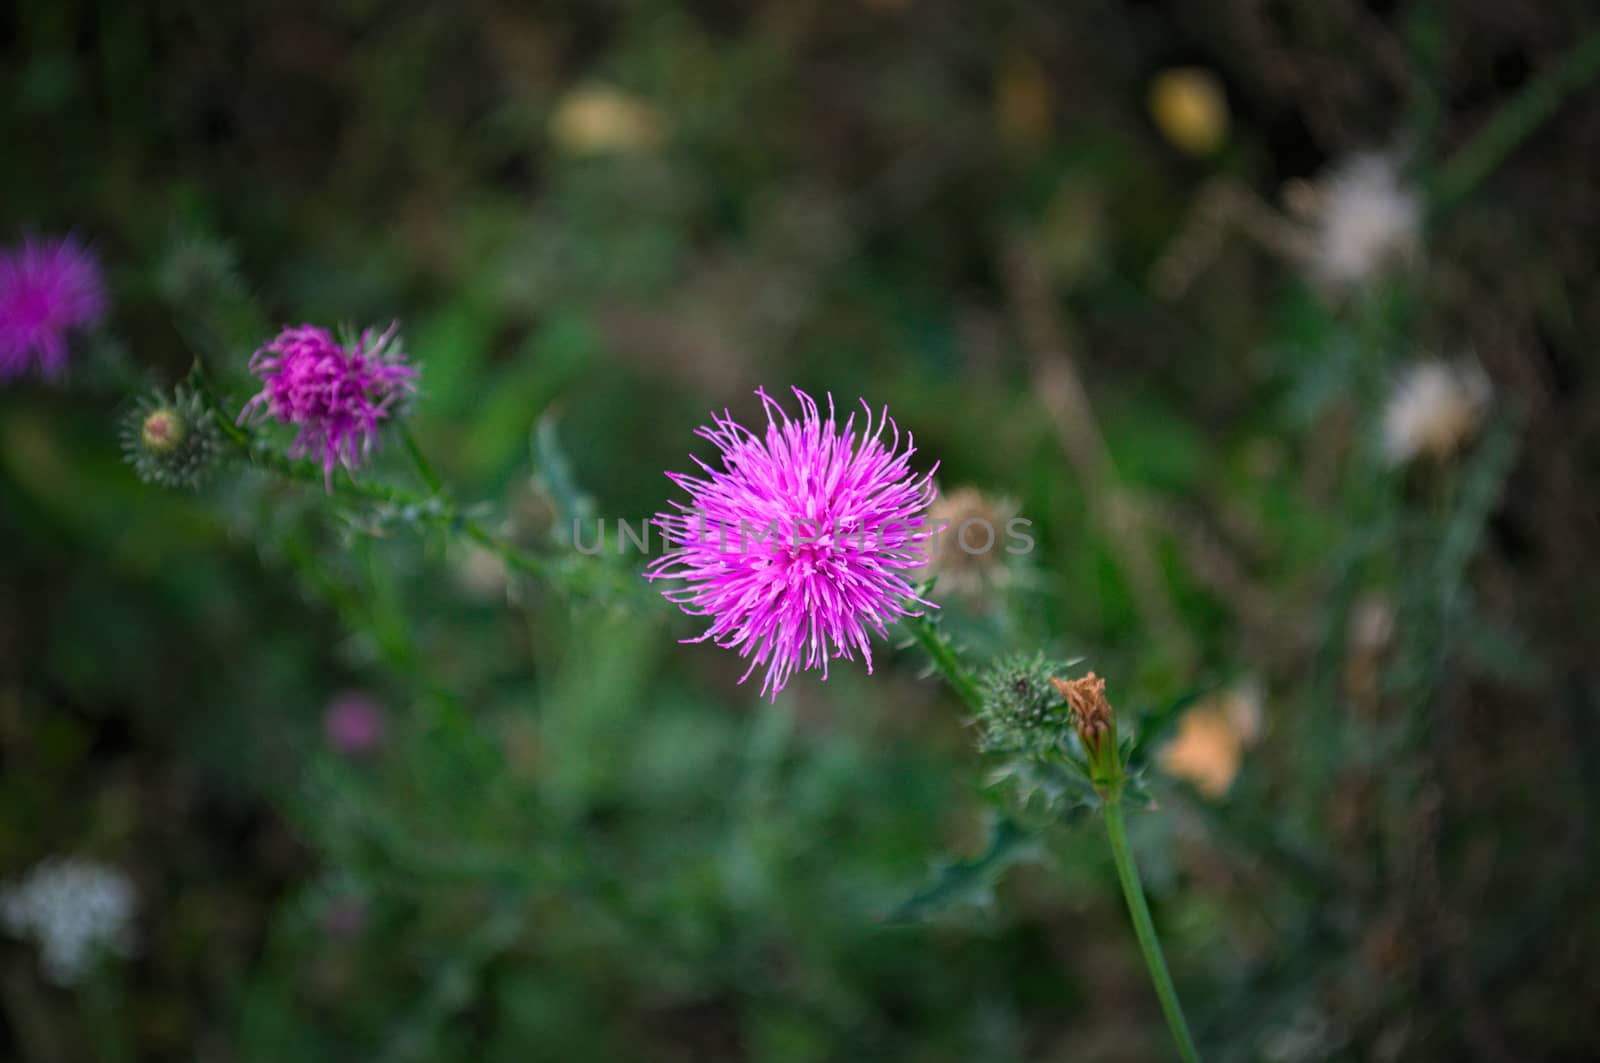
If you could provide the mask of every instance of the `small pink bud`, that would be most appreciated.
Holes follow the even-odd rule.
[[[329,744],[339,753],[349,756],[362,756],[375,750],[385,739],[388,727],[387,715],[382,705],[369,693],[351,690],[336,697],[329,705],[324,716],[324,733]]]

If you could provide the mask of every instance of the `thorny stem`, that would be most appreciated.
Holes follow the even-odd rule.
[[[1189,1031],[1161,949],[1128,840],[1121,802],[1129,778],[1122,745],[1118,740],[1115,713],[1104,695],[1105,681],[1093,672],[1073,681],[1053,676],[1051,681],[1070,707],[1075,729],[1084,749],[1086,773],[1099,797],[1116,868],[1143,957],[1180,1056],[1188,1063],[1198,1063],[1198,1055]]]
[[[981,710],[982,702],[976,681],[963,667],[948,643],[941,638],[931,621],[926,616],[904,617],[902,623],[928,655],[935,667],[968,706],[975,712]]]
[[[1109,733],[1103,736],[1106,777],[1096,780],[1116,869],[1143,957],[1180,1056],[1184,1063],[1199,1063],[1199,1058],[1160,946],[1128,840],[1121,802],[1125,774],[1113,723]],[[981,709],[981,697],[976,683],[960,662],[952,649],[925,616],[905,617],[902,622],[948,682],[974,711]]]
[[[381,483],[357,480],[347,475],[328,480],[320,467],[309,461],[290,459],[277,451],[256,445],[250,434],[236,424],[208,388],[200,388],[224,437],[247,462],[284,478],[296,481],[349,498],[413,508],[418,519],[443,527],[490,551],[516,572],[541,579],[559,579],[574,585],[576,572],[520,548],[468,515],[460,506],[441,497],[439,481],[408,432],[402,436],[421,477],[428,482],[431,494],[423,495]]]
[[[1122,889],[1143,957],[1180,1057],[1187,1063],[1198,1063],[1199,1057],[1189,1030],[1154,927],[1138,871],[1128,841],[1119,790],[1103,795],[1103,811],[1111,848]]]
[[[359,481],[347,475],[329,480],[318,466],[308,460],[291,459],[275,450],[257,446],[251,435],[237,425],[208,390],[205,395],[219,429],[244,459],[254,466],[263,468],[285,478],[318,486],[342,496],[401,505],[429,506],[430,498],[381,483]],[[453,507],[446,506],[439,512],[454,515]]]

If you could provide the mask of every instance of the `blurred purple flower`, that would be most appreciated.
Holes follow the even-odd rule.
[[[336,464],[353,471],[375,448],[379,424],[391,415],[394,404],[415,391],[418,370],[408,365],[397,341],[397,323],[382,333],[369,329],[342,344],[326,329],[310,325],[286,328],[251,358],[250,368],[264,383],[263,390],[244,405],[239,422],[273,419],[298,426],[299,432],[289,451],[291,457],[311,456],[322,463],[329,491]]]
[[[98,323],[106,309],[106,297],[101,270],[94,255],[72,236],[41,241],[27,237],[19,247],[0,252],[0,380],[18,376],[35,367],[44,377],[59,377],[67,365],[67,333]]]
[[[338,752],[348,756],[362,756],[378,748],[386,736],[388,728],[387,715],[382,705],[371,695],[360,691],[350,691],[337,696],[327,707],[323,722],[325,736],[330,745]]]
[[[865,426],[856,434],[853,414],[841,427],[836,423],[831,395],[825,420],[811,397],[795,388],[803,416],[794,421],[762,390],[757,389],[769,419],[762,437],[735,423],[727,412],[696,432],[721,450],[720,470],[694,459],[705,475],[666,474],[690,496],[655,518],[669,549],[647,567],[646,578],[681,580],[687,585],[663,594],[688,614],[712,618],[708,630],[692,642],[711,640],[752,660],[741,682],[759,666],[767,667],[761,692],[774,698],[795,671],[820,667],[826,680],[830,657],[853,659],[857,649],[872,670],[868,628],[881,636],[896,617],[921,615],[915,606],[937,606],[918,597],[903,573],[926,563],[924,543],[935,531],[922,515],[935,496],[931,472],[916,476],[908,464],[915,449],[909,433],[901,450],[899,431],[885,409],[875,431],[869,406]],[[894,436],[886,446],[881,436],[887,426]]]

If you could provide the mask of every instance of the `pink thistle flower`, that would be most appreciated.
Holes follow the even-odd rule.
[[[339,695],[331,701],[324,715],[323,726],[326,739],[337,752],[347,756],[363,756],[375,750],[387,736],[388,728],[387,715],[382,705],[371,695],[360,691],[350,691]]]
[[[98,323],[105,311],[106,299],[102,273],[96,258],[72,236],[40,241],[28,237],[19,248],[0,252],[0,379],[16,377],[36,366],[41,376],[60,377],[67,365],[67,333]]]
[[[711,640],[752,660],[741,682],[760,666],[767,668],[761,692],[774,700],[795,671],[820,668],[826,680],[830,657],[852,660],[857,649],[872,672],[868,629],[884,637],[887,624],[902,616],[922,616],[917,606],[938,607],[919,597],[904,573],[927,563],[923,543],[935,533],[923,514],[936,495],[931,470],[919,476],[911,471],[912,436],[901,449],[899,429],[884,409],[875,431],[869,406],[865,426],[855,432],[854,414],[840,427],[830,398],[825,420],[813,399],[796,388],[803,415],[794,421],[760,388],[769,423],[761,436],[734,422],[727,411],[696,432],[721,451],[721,469],[693,459],[705,475],[666,474],[690,496],[655,518],[669,549],[646,568],[647,579],[683,580],[685,586],[662,593],[688,615],[710,617],[710,628],[692,642]],[[888,444],[881,438],[886,426],[894,431]]]
[[[352,472],[376,447],[379,424],[391,415],[395,403],[415,392],[418,369],[408,365],[397,341],[397,323],[381,333],[369,328],[353,339],[340,344],[328,330],[310,325],[286,328],[253,356],[248,366],[264,383],[263,390],[244,405],[239,422],[273,419],[298,426],[299,432],[289,451],[291,457],[311,456],[322,463],[329,491],[335,465],[342,465]]]

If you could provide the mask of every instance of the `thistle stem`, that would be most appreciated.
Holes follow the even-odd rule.
[[[982,702],[978,687],[971,674],[964,669],[951,646],[942,638],[925,616],[903,618],[902,623],[928,655],[934,666],[969,707],[975,712],[981,710]]]
[[[1128,842],[1120,792],[1104,796],[1103,810],[1108,835],[1120,882],[1144,960],[1181,1059],[1188,1063],[1198,1063],[1199,1057],[1189,1030],[1154,927],[1138,871]]]
[[[443,493],[442,482],[422,450],[408,426],[400,425],[399,432],[402,442],[419,476],[427,488],[429,493],[436,496]]]
[[[611,592],[623,595],[633,588],[631,581],[624,583],[618,573],[591,565],[573,566],[523,550],[466,513],[458,505],[442,497],[442,486],[408,432],[403,435],[407,448],[430,491],[426,496],[379,482],[357,480],[347,475],[329,480],[313,461],[291,459],[280,453],[257,445],[251,434],[239,426],[207,387],[200,389],[224,438],[250,464],[288,480],[300,482],[344,497],[392,505],[414,507],[419,519],[442,527],[473,542],[497,555],[508,567],[522,574],[565,584],[570,589],[596,590],[604,581],[612,582]]]

